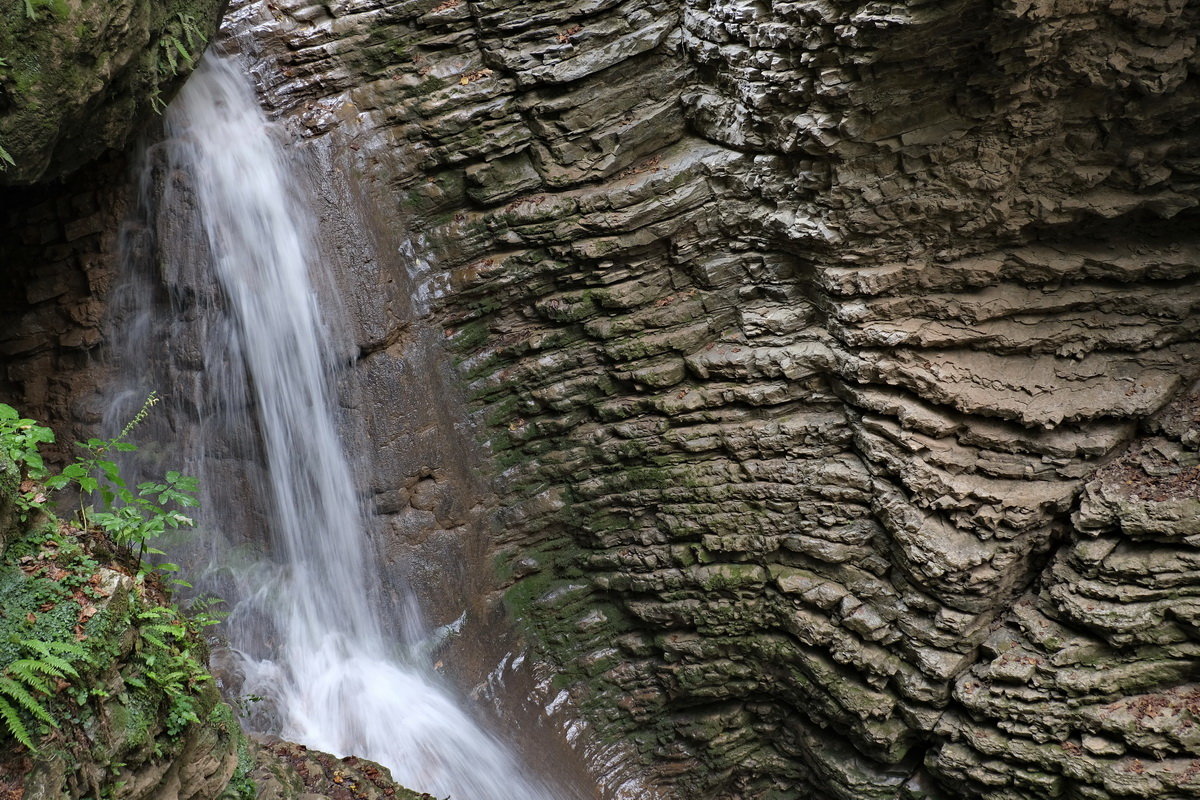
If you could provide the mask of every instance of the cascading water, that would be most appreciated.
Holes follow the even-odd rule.
[[[384,763],[400,783],[458,800],[551,800],[552,792],[524,774],[512,755],[458,706],[430,672],[398,655],[370,598],[379,593],[350,470],[337,432],[333,410],[328,337],[309,272],[317,267],[308,210],[295,198],[303,196],[244,77],[232,61],[208,55],[167,113],[166,175],[186,174],[212,267],[227,309],[224,321],[204,326],[211,343],[198,349],[237,348],[238,354],[218,353],[202,379],[232,382],[205,389],[208,395],[249,398],[265,461],[265,482],[270,489],[271,562],[240,573],[254,575],[235,590],[228,634],[243,681],[242,693],[266,697],[283,737],[341,755],[354,754]],[[185,289],[196,295],[217,295],[211,288],[196,286]]]

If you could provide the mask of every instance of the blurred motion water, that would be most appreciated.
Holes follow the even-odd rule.
[[[194,214],[192,222],[157,223],[152,229],[192,224],[203,236],[211,269],[176,276],[171,291],[220,298],[224,311],[197,328],[206,341],[187,345],[209,361],[200,372],[208,385],[200,392],[250,416],[241,436],[256,430],[271,507],[264,516],[270,546],[237,571],[227,629],[243,695],[262,697],[272,713],[260,715],[282,737],[340,755],[355,754],[389,766],[396,780],[415,789],[461,800],[550,800],[555,794],[525,773],[513,754],[467,714],[428,668],[396,646],[396,625],[385,626],[371,598],[378,594],[378,567],[372,559],[350,469],[337,429],[332,396],[330,342],[312,278],[319,268],[311,214],[302,200],[304,191],[236,62],[209,53],[165,115],[168,139],[159,148],[155,180],[185,180],[192,201],[153,213]]]

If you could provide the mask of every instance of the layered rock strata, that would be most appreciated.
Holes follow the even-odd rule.
[[[1197,745],[1190,735],[1195,660],[1190,542],[1196,534],[1194,394],[1160,411],[1197,378],[1200,241],[1197,236],[1200,5],[1182,0],[742,3],[347,1],[236,3],[229,20],[274,113],[339,149],[382,214],[407,221],[421,323],[439,330],[458,361],[498,481],[494,533],[507,605],[573,690],[599,735],[635,741],[659,784],[696,797],[1162,797],[1195,795]]]

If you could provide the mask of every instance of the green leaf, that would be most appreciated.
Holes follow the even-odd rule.
[[[81,477],[86,476],[88,471],[83,464],[76,462],[65,467],[60,475],[69,479],[77,479]]]
[[[20,684],[6,675],[0,675],[0,694],[6,695],[14,700],[24,709],[37,718],[54,727],[58,727],[57,722],[35,698]]]
[[[5,700],[0,699],[0,716],[4,721],[9,731],[17,740],[31,751],[36,751],[36,747],[28,731],[21,720],[17,710]]]
[[[179,39],[172,37],[172,41],[178,51],[184,60],[190,64],[193,58],[190,52],[185,48],[183,44]]]

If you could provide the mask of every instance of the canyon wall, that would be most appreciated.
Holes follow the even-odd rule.
[[[1186,0],[1037,0],[721,2],[436,0],[233,3],[226,44],[249,59],[267,105],[306,139],[327,142],[406,255],[412,308],[370,318],[382,277],[358,282],[360,370],[376,399],[404,394],[398,373],[380,362],[416,328],[441,337],[489,454],[481,468],[494,487],[485,532],[497,587],[480,613],[508,614],[601,739],[632,742],[660,788],[697,798],[1127,798],[1200,796],[1197,575],[1200,522],[1200,226],[1200,4]],[[60,425],[84,425],[99,399],[86,393],[103,302],[112,221],[76,195],[49,192],[44,203],[8,212],[25,271],[4,341],[6,392]],[[401,533],[407,505],[438,517],[439,481],[398,471],[383,447],[372,492],[398,490],[405,502],[376,508]]]

